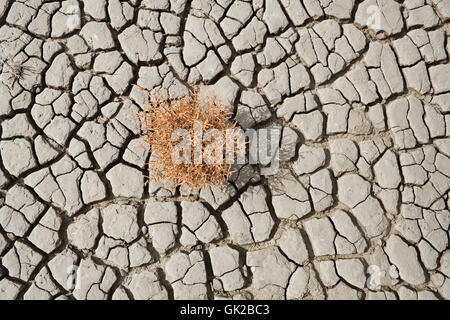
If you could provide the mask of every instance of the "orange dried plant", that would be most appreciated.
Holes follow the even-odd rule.
[[[231,120],[230,106],[223,104],[215,94],[201,94],[199,88],[195,88],[184,96],[172,99],[159,95],[154,91],[148,92],[148,97],[145,102],[144,111],[138,113],[143,143],[151,150],[152,156],[149,165],[149,178],[175,187],[180,186],[190,191],[197,190],[202,187],[215,185],[220,186],[224,185],[232,173],[231,165],[227,160],[230,156],[228,144],[223,142],[220,148],[204,157],[200,163],[196,162],[196,150],[205,156],[207,147],[211,151],[211,143],[218,141],[206,141],[202,138],[204,133],[209,129],[216,129],[222,134],[222,142],[232,139],[233,155],[245,153],[245,143],[238,138],[240,131],[236,122]],[[173,160],[174,149],[179,145],[181,139],[174,139],[173,132],[179,129],[184,129],[190,136],[190,149],[194,151],[190,153],[187,163],[178,163]],[[219,157],[222,152],[222,161],[207,161],[213,157]],[[197,140],[197,149],[194,145]]]

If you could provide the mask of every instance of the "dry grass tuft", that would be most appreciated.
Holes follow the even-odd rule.
[[[15,83],[21,79],[23,75],[27,68],[23,66],[21,62],[16,61],[10,58],[6,58],[8,59],[1,59],[0,62],[2,74],[3,82],[11,88]]]
[[[137,114],[141,125],[143,143],[153,152],[149,166],[150,176],[147,178],[173,186],[181,186],[187,190],[191,191],[207,186],[219,186],[224,185],[232,173],[231,166],[226,161],[226,131],[238,129],[236,122],[231,121],[230,107],[220,102],[214,94],[204,95],[200,94],[199,89],[195,89],[184,96],[174,99],[169,99],[153,92],[148,92],[148,97],[144,111]],[[207,129],[217,129],[222,133],[223,143],[220,152],[208,153],[214,157],[222,152],[223,161],[206,163],[207,161],[195,163],[194,140],[202,137]],[[172,153],[174,149],[183,139],[172,140],[172,133],[177,129],[184,129],[188,131],[191,137],[190,142],[191,150],[189,163],[175,163],[172,159]],[[235,130],[233,135],[228,137],[233,139],[233,152],[244,152],[246,143],[235,140],[239,133]],[[201,150],[205,161],[205,148],[216,140],[214,138],[208,142],[200,140]],[[197,120],[201,125],[201,136],[198,135],[199,131],[194,131],[194,124]]]

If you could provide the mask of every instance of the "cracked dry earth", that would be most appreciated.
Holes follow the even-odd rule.
[[[0,0],[0,41],[2,60],[0,91],[0,299],[450,299],[449,201],[450,161],[449,0],[248,0],[242,1],[220,0],[73,0],[61,1],[27,0]],[[235,118],[243,128],[282,127],[280,172],[275,176],[260,176],[258,166],[244,165],[234,174],[225,188],[204,188],[194,195],[155,183],[145,184],[150,154],[140,146],[139,126],[130,115],[142,108],[145,95],[134,84],[176,97],[196,83],[216,91],[222,99],[235,107]],[[14,70],[19,70],[22,76],[14,82]]]

